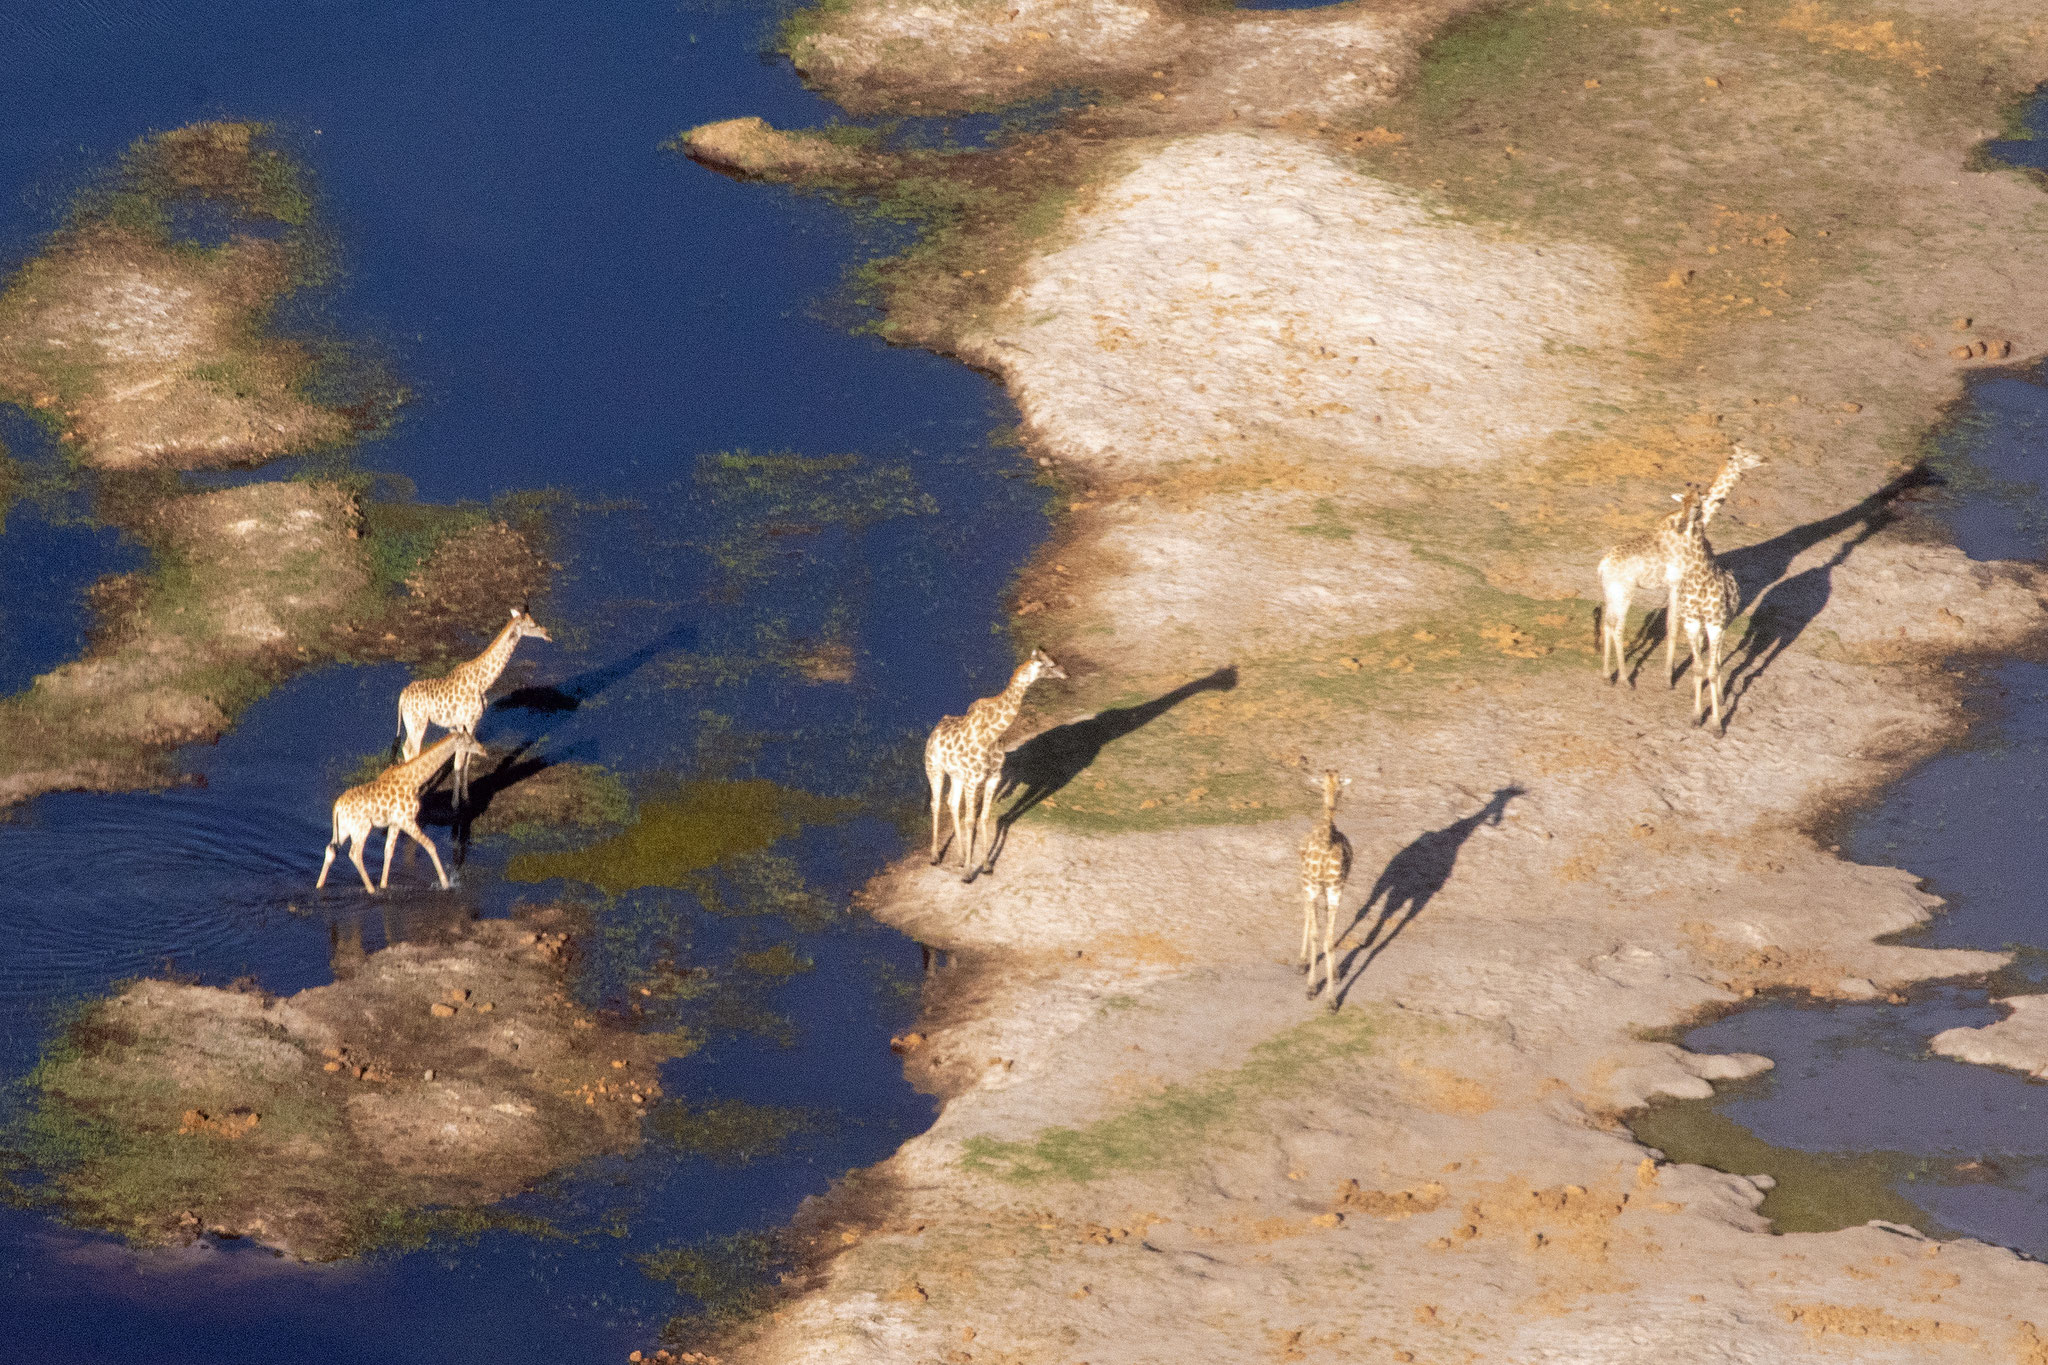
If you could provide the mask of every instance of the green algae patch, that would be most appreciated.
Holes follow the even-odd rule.
[[[471,828],[478,837],[501,837],[518,844],[565,836],[588,836],[591,832],[625,826],[631,816],[632,802],[624,781],[617,773],[596,764],[556,763],[490,791],[488,801]],[[498,776],[494,773],[472,784],[479,791]]]
[[[1659,1104],[1628,1120],[1637,1140],[1664,1151],[1669,1159],[1742,1175],[1767,1174],[1777,1181],[1759,1209],[1780,1232],[1825,1232],[1883,1220],[1938,1234],[1941,1230],[1926,1211],[1899,1193],[1896,1187],[1935,1171],[1935,1163],[1900,1152],[1816,1152],[1771,1144],[1706,1101]]]
[[[1292,1094],[1313,1083],[1328,1064],[1370,1052],[1379,1026],[1371,1015],[1352,1011],[1308,1021],[1258,1045],[1242,1066],[1169,1087],[1163,1094],[1082,1128],[1048,1128],[1026,1141],[1002,1141],[983,1136],[969,1138],[961,1145],[966,1169],[1019,1185],[1053,1182],[1087,1182],[1121,1171],[1164,1169],[1188,1162],[1229,1139],[1249,1109],[1269,1099]]]
[[[515,921],[480,922],[366,955],[336,954],[336,983],[280,998],[159,980],[142,980],[78,1010],[25,1082],[9,1141],[37,1177],[16,1190],[80,1226],[110,1230],[145,1245],[185,1241],[204,1233],[245,1237],[302,1259],[331,1261],[423,1233],[422,1210],[440,1206],[443,1219],[482,1225],[488,1217],[453,1212],[491,1204],[580,1159],[637,1145],[643,1113],[661,1096],[655,1069],[675,1048],[668,1037],[627,1032],[585,1017],[561,991],[568,950],[563,912],[549,907]]]
[[[647,1277],[668,1284],[698,1305],[698,1312],[673,1318],[663,1330],[663,1340],[681,1341],[710,1330],[729,1329],[766,1310],[775,1300],[779,1276],[795,1267],[795,1258],[780,1236],[762,1231],[709,1236],[635,1257]]]
[[[727,1099],[695,1109],[680,1101],[662,1105],[648,1120],[652,1134],[680,1151],[703,1157],[719,1166],[741,1166],[758,1159],[780,1154],[796,1136],[818,1131],[823,1125],[818,1116],[810,1110]]]
[[[807,827],[841,821],[859,809],[856,801],[814,795],[763,779],[705,780],[687,782],[672,795],[644,800],[633,824],[619,834],[577,851],[515,856],[506,872],[510,880],[532,882],[561,878],[585,882],[612,896],[650,887],[680,887],[698,882],[702,874],[754,854]]]
[[[736,955],[735,965],[746,971],[774,979],[783,980],[815,970],[815,961],[798,953],[792,944],[780,943],[763,950]]]
[[[855,454],[808,456],[791,453],[736,450],[700,456],[693,473],[694,490],[719,509],[714,532],[689,541],[719,568],[733,587],[769,578],[782,558],[801,553],[804,542],[834,530],[854,535],[896,518],[937,515],[938,503],[917,485],[913,471],[906,464],[874,464]]]
[[[136,143],[109,176],[80,195],[62,229],[0,290],[0,400],[20,404],[52,429],[80,462],[107,469],[180,469],[242,465],[337,443],[383,425],[399,395],[375,366],[339,385],[317,348],[267,330],[278,302],[323,274],[325,249],[311,227],[313,204],[300,171],[256,123],[206,122],[150,136]],[[208,207],[225,223],[225,240],[212,243],[178,235],[178,209]]]

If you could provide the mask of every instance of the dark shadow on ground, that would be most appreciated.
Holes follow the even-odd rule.
[[[1378,918],[1362,939],[1346,955],[1338,971],[1337,1004],[1341,1004],[1355,983],[1405,928],[1416,919],[1449,881],[1463,845],[1481,825],[1499,826],[1509,802],[1527,791],[1512,783],[1498,789],[1480,810],[1440,829],[1424,833],[1395,855],[1384,869],[1339,940],[1370,918],[1375,904],[1381,905]]]
[[[1138,706],[1115,708],[1041,732],[1006,755],[998,798],[1021,791],[1015,803],[999,819],[981,871],[992,870],[1011,826],[1027,811],[1060,790],[1094,762],[1104,747],[1151,722],[1188,698],[1205,691],[1234,689],[1239,678],[1235,666],[1226,666]]]
[[[517,689],[492,704],[492,710],[517,710],[546,714],[570,713],[618,683],[660,654],[693,647],[698,637],[697,627],[690,622],[678,624],[633,652],[617,660],[586,671],[557,685],[530,686]]]
[[[1730,718],[1754,681],[1820,616],[1830,598],[1832,573],[1866,542],[1900,518],[1896,503],[1919,490],[1941,486],[1943,479],[1923,462],[1912,467],[1859,503],[1835,515],[1788,531],[1770,540],[1721,555],[1719,560],[1735,575],[1751,617],[1745,634],[1729,653],[1724,682],[1724,714]],[[1824,563],[1785,579],[1791,563],[1807,549],[1852,529],[1853,533]]]
[[[438,776],[435,784],[423,797],[420,821],[423,829],[438,826],[452,827],[454,841],[454,865],[460,866],[466,859],[473,824],[489,807],[498,794],[552,766],[558,759],[529,753],[535,741],[527,741],[500,757],[488,772],[471,776],[467,801],[458,809],[454,800],[451,781],[443,783]]]

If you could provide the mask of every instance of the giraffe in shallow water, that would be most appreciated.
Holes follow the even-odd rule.
[[[504,671],[519,640],[529,636],[551,643],[550,634],[535,622],[523,605],[510,608],[510,619],[482,654],[450,670],[443,677],[417,680],[404,687],[399,699],[400,733],[394,740],[395,756],[408,760],[419,755],[424,734],[430,724],[474,734],[484,714],[486,693]],[[455,768],[456,801],[458,806],[467,798],[470,755],[458,757]]]
[[[1335,965],[1334,948],[1341,895],[1351,869],[1352,851],[1348,838],[1334,827],[1334,813],[1342,791],[1351,781],[1328,769],[1319,781],[1324,797],[1322,819],[1303,839],[1300,846],[1303,894],[1305,898],[1305,921],[1300,970],[1309,976],[1307,995],[1312,1000],[1316,993],[1314,970],[1319,911],[1327,902],[1327,918],[1322,921],[1321,947],[1327,1007],[1333,1012],[1340,1008],[1334,980]]]
[[[1630,538],[1610,548],[1597,567],[1603,590],[1601,622],[1601,668],[1612,683],[1625,671],[1625,623],[1635,592],[1664,587],[1668,603],[1665,625],[1667,683],[1675,683],[1679,579],[1685,568],[1682,522],[1687,510],[1682,504],[1651,531]],[[1701,536],[1745,472],[1762,464],[1762,457],[1738,444],[1700,501],[1698,523]],[[1689,495],[1699,496],[1696,484],[1673,498],[1683,504]]]
[[[978,844],[986,844],[989,856],[994,852],[991,826],[996,793],[1001,781],[1005,752],[999,742],[1016,718],[1029,687],[1041,678],[1065,679],[1069,675],[1042,649],[1034,649],[1001,694],[975,701],[964,716],[945,716],[932,731],[925,750],[925,768],[931,789],[932,863],[936,866],[942,859],[941,806],[950,806],[954,842],[962,852],[963,880],[972,880],[979,868],[974,858]]]
[[[400,833],[406,834],[427,851],[444,891],[451,886],[435,847],[419,828],[420,791],[445,764],[483,755],[484,749],[466,731],[452,731],[417,755],[392,766],[370,782],[348,789],[334,802],[330,837],[316,887],[323,889],[337,851],[344,842],[368,892],[388,887],[389,873]],[[371,831],[379,826],[387,829],[381,882],[373,887],[362,856]]]

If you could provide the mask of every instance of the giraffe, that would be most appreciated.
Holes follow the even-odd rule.
[[[987,842],[989,855],[994,853],[989,827],[1006,754],[999,742],[1014,721],[1030,686],[1041,678],[1067,679],[1066,671],[1044,651],[1036,648],[1016,670],[1002,693],[975,701],[963,716],[945,716],[933,730],[925,749],[925,768],[931,789],[932,863],[937,866],[943,858],[940,839],[942,803],[950,806],[954,842],[961,847],[963,880],[971,881],[979,868],[974,859],[978,844]]]
[[[1314,973],[1319,907],[1327,901],[1327,919],[1322,926],[1322,953],[1327,1004],[1332,1013],[1340,1007],[1334,981],[1335,968],[1334,947],[1341,894],[1348,878],[1352,859],[1351,842],[1334,826],[1334,814],[1342,789],[1351,782],[1334,770],[1326,770],[1320,780],[1310,779],[1311,786],[1320,785],[1324,796],[1321,821],[1305,835],[1300,845],[1303,895],[1305,899],[1305,918],[1300,970],[1309,976],[1307,995],[1312,1000],[1316,993]]]
[[[337,850],[345,840],[349,845],[349,855],[370,894],[386,887],[399,834],[406,834],[427,851],[444,891],[451,886],[434,845],[419,828],[420,790],[447,764],[482,755],[484,750],[468,732],[455,729],[411,758],[392,765],[371,782],[347,789],[333,804],[331,836],[315,888],[323,888]],[[382,881],[373,887],[362,856],[372,829],[386,827]]]
[[[1687,511],[1683,506],[1664,517],[1654,530],[1628,539],[1610,548],[1597,567],[1604,595],[1601,619],[1601,668],[1613,684],[1625,669],[1624,627],[1635,592],[1664,587],[1668,598],[1665,630],[1667,683],[1675,686],[1677,627],[1677,583],[1683,568],[1682,523]],[[1761,464],[1763,458],[1738,443],[1700,501],[1699,529],[1702,534],[1745,472]],[[1682,505],[1689,494],[1697,494],[1697,485],[1688,485],[1687,492],[1672,495]]]
[[[1733,575],[1718,562],[1701,528],[1704,505],[1692,506],[1685,527],[1685,565],[1676,588],[1677,604],[1674,620],[1686,636],[1695,684],[1692,711],[1695,724],[1699,723],[1703,688],[1710,691],[1714,724],[1724,731],[1720,674],[1722,633],[1740,610],[1740,589]],[[1708,648],[1702,652],[1702,635]]]
[[[510,619],[482,654],[456,667],[440,678],[415,680],[402,690],[399,700],[400,730],[394,741],[395,757],[410,760],[420,753],[424,733],[430,724],[474,734],[483,716],[485,694],[503,672],[519,640],[528,636],[551,642],[551,635],[535,622],[523,605],[510,608]],[[459,806],[467,798],[470,757],[466,752],[457,758],[455,769],[456,802]]]

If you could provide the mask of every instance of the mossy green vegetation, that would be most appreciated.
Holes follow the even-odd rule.
[[[823,1120],[812,1111],[793,1107],[757,1104],[729,1098],[696,1108],[679,1101],[664,1104],[649,1117],[652,1134],[683,1152],[703,1157],[720,1166],[737,1166],[782,1153],[794,1137],[820,1129]]]
[[[1767,1174],[1777,1181],[1759,1209],[1779,1232],[1822,1232],[1861,1225],[1874,1219],[1915,1227],[1932,1234],[1943,1231],[1925,1210],[1900,1193],[1900,1187],[1932,1174],[1938,1165],[1925,1158],[1885,1151],[1829,1152],[1772,1145],[1726,1115],[1711,1101],[1661,1103],[1628,1120],[1637,1140],[1663,1150],[1670,1159],[1742,1175]]]
[[[643,799],[634,823],[617,835],[576,851],[520,854],[507,867],[510,880],[531,882],[562,878],[584,882],[614,896],[645,887],[694,887],[706,872],[736,863],[809,826],[843,820],[857,811],[856,801],[818,796],[763,779],[707,780],[686,782],[671,794]]]
[[[808,456],[794,453],[735,450],[700,456],[692,476],[697,493],[716,507],[711,531],[690,541],[723,571],[732,589],[769,577],[782,557],[799,553],[805,541],[835,531],[855,536],[891,519],[936,515],[938,503],[920,488],[907,464],[871,462],[855,454]]]
[[[765,949],[736,955],[735,964],[744,970],[776,980],[785,980],[814,970],[816,962],[798,952],[793,944],[779,943]]]
[[[1168,1087],[1162,1094],[1080,1128],[1051,1128],[1026,1141],[1006,1141],[974,1136],[963,1143],[963,1164],[972,1171],[1022,1185],[1061,1181],[1088,1182],[1116,1172],[1171,1168],[1199,1158],[1203,1152],[1228,1142],[1249,1108],[1271,1099],[1287,1096],[1326,1078],[1329,1065],[1370,1052],[1381,1026],[1373,1013],[1356,1008],[1300,1024],[1258,1045],[1241,1066]]]
[[[767,1308],[773,1301],[778,1276],[794,1267],[794,1258],[778,1236],[758,1231],[711,1236],[635,1257],[644,1275],[669,1284],[699,1305],[698,1312],[673,1318],[664,1330],[663,1339],[678,1343],[706,1331],[733,1327]]]

